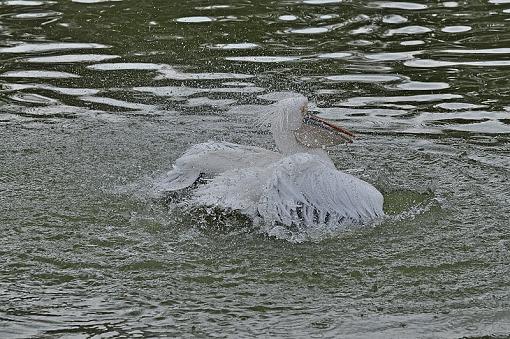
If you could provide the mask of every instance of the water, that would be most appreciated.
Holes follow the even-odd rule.
[[[423,337],[504,336],[510,333],[509,137],[510,107],[508,28],[510,5],[507,1],[469,2],[345,2],[332,0],[188,2],[75,0],[71,1],[4,1],[0,1],[0,196],[2,240],[0,270],[0,335],[8,338],[109,337]],[[298,243],[268,237],[243,217],[204,212],[191,215],[171,208],[165,201],[148,197],[144,191],[189,145],[211,139],[272,147],[270,136],[254,126],[254,112],[288,92],[301,93],[310,97],[310,109],[355,131],[359,137],[353,145],[334,147],[331,154],[337,166],[375,185],[385,194],[387,219],[377,225],[339,234],[322,233]]]

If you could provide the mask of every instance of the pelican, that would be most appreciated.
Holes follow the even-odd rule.
[[[352,142],[354,135],[349,131],[316,116],[308,113],[308,100],[303,95],[282,100],[270,106],[261,119],[270,123],[270,127],[278,152],[254,146],[243,145],[226,142],[215,142],[211,141],[194,145],[175,161],[173,168],[159,184],[159,190],[169,192],[192,188],[192,192],[186,203],[195,206],[213,206],[228,210],[237,211],[250,217],[273,225],[315,227],[324,225],[336,228],[345,228],[357,224],[364,224],[372,220],[383,216],[383,195],[369,183],[336,169],[325,148],[343,142]],[[201,177],[206,177],[206,183],[202,185],[193,185]]]

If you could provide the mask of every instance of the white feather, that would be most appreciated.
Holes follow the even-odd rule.
[[[191,186],[201,173],[211,179],[205,184],[197,188],[186,203],[194,206],[201,205],[218,207],[231,210],[236,210],[253,218],[262,218],[265,222],[289,225],[315,226],[324,224],[342,228],[354,224],[363,223],[384,215],[383,210],[383,196],[371,185],[351,175],[338,171],[325,151],[319,148],[311,148],[299,142],[293,133],[301,127],[307,100],[303,96],[284,100],[271,106],[266,117],[271,123],[271,130],[280,153],[253,146],[240,145],[226,142],[210,142],[194,145],[177,160],[174,167],[160,183],[158,187],[159,191],[176,191]]]

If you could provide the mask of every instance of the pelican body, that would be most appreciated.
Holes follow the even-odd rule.
[[[185,203],[194,206],[212,206],[240,212],[254,219],[269,223],[287,226],[296,225],[310,227],[325,225],[336,228],[346,228],[354,224],[363,224],[383,215],[383,195],[370,184],[351,175],[337,170],[324,148],[342,142],[351,142],[353,137],[351,132],[307,112],[307,99],[302,96],[282,100],[270,106],[263,118],[270,123],[271,130],[278,152],[258,147],[224,142],[208,142],[194,145],[178,158],[170,171],[159,185],[162,191],[177,191],[191,187],[201,175],[208,178],[207,182],[194,188],[190,197]]]

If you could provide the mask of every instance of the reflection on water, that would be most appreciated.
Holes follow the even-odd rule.
[[[83,0],[61,1],[0,0],[0,200],[3,235],[0,290],[1,337],[173,336],[366,337],[458,337],[484,335],[504,336],[509,334],[510,239],[508,234],[510,102],[508,30],[510,3],[500,0],[477,2],[445,1],[436,2],[307,0],[269,1],[181,1]],[[338,167],[376,185],[385,195],[388,220],[374,227],[345,234],[317,234],[314,240],[298,245],[267,238],[243,220],[214,214],[187,216],[146,195],[144,189],[190,145],[210,139],[273,147],[269,135],[254,119],[270,103],[299,93],[310,97],[310,111],[352,129],[359,136],[354,144],[331,151]]]
[[[506,8],[499,2],[490,3],[482,10],[455,2],[446,2],[434,5],[409,2],[374,1],[356,5],[341,1],[293,1],[286,7],[241,3],[226,5],[183,7],[172,5],[172,11],[158,12],[143,4],[132,6],[129,1],[76,1],[72,4],[60,4],[49,1],[1,1],[8,14],[0,17],[4,40],[0,52],[5,65],[0,78],[33,79],[23,90],[57,87],[43,79],[64,79],[85,77],[80,83],[94,84],[95,88],[123,87],[122,81],[136,82],[137,87],[160,86],[152,82],[173,81],[216,80],[258,78],[257,87],[264,87],[267,92],[284,87],[322,98],[321,102],[338,101],[338,85],[353,83],[342,96],[343,105],[365,105],[385,107],[388,102],[403,101],[429,102],[463,98],[470,107],[485,106],[498,112],[506,103],[499,80],[509,62],[506,58],[508,48],[499,46],[496,39],[502,39]],[[372,95],[382,88],[356,90],[356,83],[365,86],[382,82],[391,82],[378,100]],[[427,125],[410,126],[415,131],[436,129],[447,134],[451,127],[427,121]],[[423,112],[441,113],[441,105],[412,105],[413,115]],[[98,80],[105,76],[85,72],[84,68],[107,72],[116,84]],[[124,20],[137,11],[148,14],[127,26]],[[235,104],[239,99],[228,95],[227,89],[219,99]],[[471,132],[473,128],[458,121],[454,130]],[[265,78],[276,73],[279,80],[267,87]],[[407,99],[395,99],[394,90],[407,91]],[[155,71],[158,75],[128,74],[127,71]],[[356,119],[356,125],[364,129],[374,127]],[[88,9],[82,15],[70,15],[80,8]],[[56,66],[42,70],[36,64],[51,64]],[[104,28],[110,31],[108,35],[94,35]],[[92,49],[102,49],[107,53],[91,54]],[[480,89],[479,82],[495,84]],[[68,50],[83,53],[63,54],[57,52]],[[4,96],[4,100],[15,102],[14,96]],[[503,127],[490,133],[507,133]],[[499,126],[502,121],[496,119],[491,126]],[[13,86],[4,80],[4,90]],[[113,76],[112,71],[124,71],[121,75]],[[334,82],[320,82],[318,76]],[[429,92],[415,96],[412,91]],[[421,40],[407,38],[420,35]],[[87,99],[98,103],[104,99]],[[153,8],[164,7],[169,5],[158,4]],[[119,62],[103,63],[120,58]],[[315,76],[308,79],[299,74]],[[269,65],[260,68],[259,63]]]

